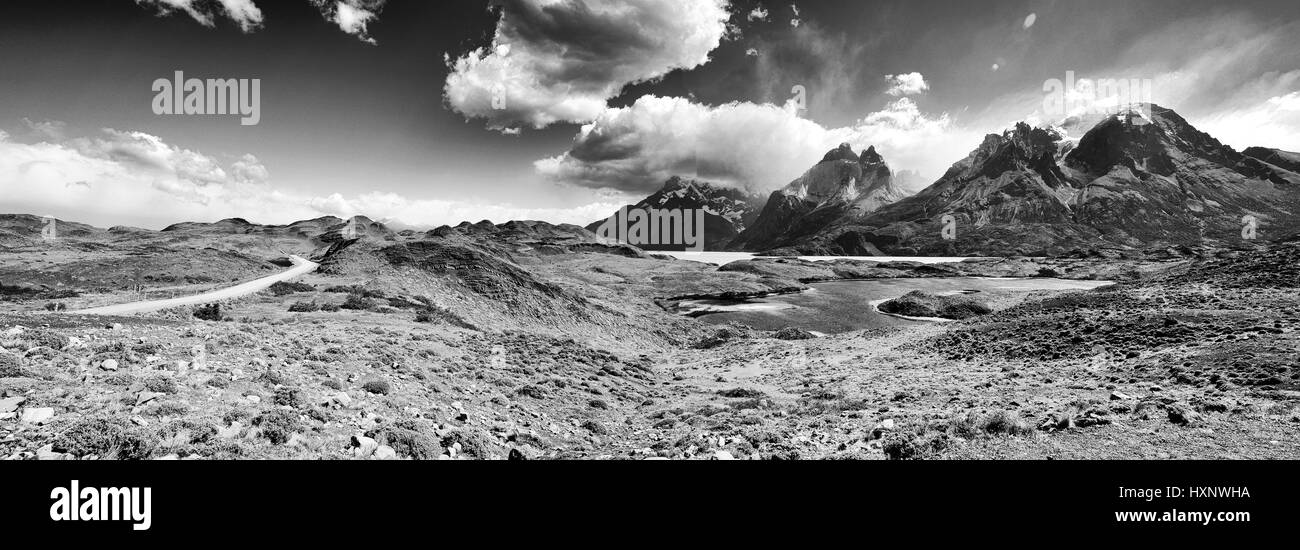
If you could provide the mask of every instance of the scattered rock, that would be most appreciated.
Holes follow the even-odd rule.
[[[379,460],[393,460],[397,459],[397,454],[396,450],[389,446],[385,445],[380,445],[374,451],[372,457]]]
[[[1179,405],[1168,407],[1168,417],[1171,423],[1182,426],[1193,427],[1200,426],[1203,422],[1203,418],[1201,414],[1189,408]]]
[[[371,438],[360,435],[354,435],[351,441],[353,449],[353,455],[358,458],[368,458],[378,449],[379,445],[377,441]]]
[[[26,401],[26,397],[13,397],[2,399],[0,399],[0,413],[10,413],[15,411]]]
[[[23,410],[20,420],[20,422],[24,424],[41,425],[46,423],[54,418],[55,412],[53,408],[43,407],[41,408],[27,408]]]

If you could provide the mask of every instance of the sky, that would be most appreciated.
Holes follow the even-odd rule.
[[[387,0],[9,0],[0,7],[0,212],[46,215],[98,225],[158,228],[180,221],[212,221],[232,217],[279,224],[326,215],[365,215],[402,227],[430,227],[464,221],[526,219],[585,224],[653,192],[675,174],[766,194],[793,180],[839,143],[876,147],[895,170],[915,170],[928,185],[982,141],[1022,120],[1044,126],[1114,100],[1080,87],[1055,105],[1046,89],[1052,80],[1138,79],[1150,100],[1178,111],[1193,124],[1237,149],[1258,145],[1300,152],[1300,3],[1292,1],[1001,1],[537,0],[453,1]],[[259,123],[245,126],[236,115],[156,114],[154,82],[178,71],[187,78],[259,80]]]

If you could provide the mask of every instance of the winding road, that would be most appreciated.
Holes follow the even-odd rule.
[[[157,311],[178,307],[204,304],[242,297],[262,291],[276,283],[293,279],[314,271],[318,268],[318,264],[297,256],[288,256],[294,266],[286,271],[223,289],[187,297],[148,301],[142,301],[67,312],[73,314],[102,315],[124,315]]]

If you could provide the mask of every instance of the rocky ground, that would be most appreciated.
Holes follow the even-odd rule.
[[[82,307],[209,289],[221,271],[194,262],[189,285],[172,277],[135,288],[93,274],[60,285],[48,283],[59,262],[37,244],[3,249],[6,299],[0,302],[0,456],[12,459],[214,459],[801,458],[1295,458],[1300,452],[1300,296],[1300,246],[1107,258],[981,260],[941,266],[847,262],[816,264],[790,259],[743,262],[725,267],[657,258],[627,247],[609,247],[530,226],[466,225],[429,234],[333,243],[320,253],[321,271],[251,297],[204,308],[113,319],[68,313]],[[817,337],[796,327],[774,332],[708,325],[666,310],[664,304],[687,296],[746,296],[798,290],[813,281],[841,278],[952,276],[1055,276],[1123,281],[1099,291],[1021,293],[991,301],[992,314],[956,321]],[[98,261],[118,272],[133,267],[189,265],[103,246]],[[235,279],[274,274],[276,264],[231,256],[247,267]],[[19,264],[30,266],[45,286],[25,284]]]

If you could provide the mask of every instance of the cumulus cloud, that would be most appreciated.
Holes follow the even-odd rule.
[[[535,162],[538,173],[552,180],[586,187],[615,189],[629,193],[646,193],[657,189],[672,175],[690,176],[763,194],[788,184],[822,158],[825,152],[846,141],[859,150],[874,145],[895,169],[918,170],[927,175],[941,173],[977,145],[982,135],[957,127],[947,115],[929,116],[920,112],[915,102],[903,97],[849,126],[829,129],[797,115],[793,102],[783,106],[737,102],[718,106],[701,105],[682,98],[644,96],[629,107],[610,109],[581,129],[570,152]]]
[[[357,37],[363,41],[372,44],[377,42],[368,34],[368,25],[376,19],[388,0],[312,0],[326,20],[336,24],[343,31]]]
[[[166,16],[178,12],[185,13],[202,25],[210,28],[215,26],[218,19],[225,18],[237,25],[244,33],[250,33],[263,27],[263,14],[252,0],[135,0],[138,5],[155,8],[160,16]],[[318,9],[326,20],[336,25],[343,31],[371,44],[377,43],[368,33],[368,25],[377,19],[387,0],[308,0]]]
[[[217,0],[213,1],[195,0],[136,0],[137,4],[156,8],[160,15],[169,15],[175,12],[183,12],[204,26],[214,27],[216,19],[223,17],[229,19],[247,33],[262,27],[263,17],[261,10],[250,0]]]
[[[754,21],[758,20],[765,21],[769,20],[769,12],[760,4],[750,11],[747,17],[749,21]]]
[[[431,227],[463,221],[533,219],[562,223],[585,224],[605,216],[622,203],[597,201],[571,208],[524,208],[473,200],[420,200],[389,193],[376,192],[348,198],[338,194],[321,197],[282,192],[271,185],[269,171],[254,155],[243,155],[228,163],[203,153],[168,144],[158,136],[136,131],[103,130],[96,135],[55,142],[18,143],[0,129],[0,191],[7,212],[57,213],[61,218],[105,225],[129,225],[158,228],[180,221],[212,221],[239,216],[259,223],[286,223],[328,215],[348,216],[361,214],[411,227]]]
[[[32,135],[42,140],[49,140],[58,141],[64,139],[67,124],[61,121],[47,120],[34,121],[24,116],[21,120],[24,126],[26,126]]]
[[[905,73],[907,74],[889,75],[886,78],[890,85],[886,93],[893,96],[898,97],[921,94],[929,90],[929,85],[925,80],[922,74],[918,72]]]
[[[485,119],[490,128],[501,129],[523,126],[541,128],[559,122],[583,123],[594,119],[627,85],[657,79],[674,70],[694,68],[707,62],[727,33],[728,7],[727,0],[629,0],[617,3],[586,0],[504,0],[499,3],[500,16],[491,47],[479,48],[447,62],[451,71],[443,89],[449,106],[467,117]],[[500,46],[509,46],[508,53],[502,54]]]

